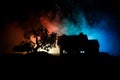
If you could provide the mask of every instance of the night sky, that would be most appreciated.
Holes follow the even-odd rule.
[[[119,50],[120,52],[120,39],[119,35],[120,31],[119,25],[120,26],[119,21],[120,23],[120,13],[119,4],[118,0],[111,0],[107,1],[103,0],[40,0],[38,1],[13,1],[1,2],[0,5],[0,29],[0,37],[1,35],[0,44],[0,53],[12,53],[12,47],[17,44],[18,44],[23,40],[24,40],[23,36],[24,32],[30,30],[30,26],[34,27],[38,27],[40,23],[41,24],[48,29],[50,33],[55,32],[59,35],[65,34],[68,35],[76,35],[82,32],[86,34],[87,34],[89,39],[98,39],[98,40],[100,44],[100,51],[109,53],[111,55],[116,56],[120,55]]]

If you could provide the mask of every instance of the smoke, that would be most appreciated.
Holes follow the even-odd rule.
[[[32,26],[33,28],[36,29],[39,27],[42,27],[39,25],[43,25],[46,29],[47,28],[49,32],[50,33],[54,32],[57,33],[59,37],[60,36],[64,34],[69,35],[79,35],[80,32],[82,32],[87,35],[89,39],[98,39],[98,40],[100,44],[100,51],[103,52],[107,52],[111,54],[112,55],[116,55],[114,54],[118,52],[118,49],[114,48],[117,46],[114,44],[116,41],[116,37],[114,32],[111,27],[112,24],[110,20],[111,20],[110,16],[103,13],[96,13],[98,12],[91,13],[86,15],[83,10],[77,9],[76,9],[73,14],[74,19],[76,20],[76,24],[72,21],[67,18],[65,18],[61,20],[61,14],[58,13],[52,21],[51,18],[51,13],[47,13],[47,15],[42,15],[42,16],[38,14],[31,14],[33,15],[27,18],[29,19],[23,22],[17,21],[9,24],[6,26],[9,26],[6,32],[6,35],[4,36],[8,36],[5,38],[6,42],[5,44],[10,47],[11,50],[13,46],[19,43],[23,40],[24,40],[23,36],[24,32],[32,30],[31,29]],[[93,14],[97,14],[97,16],[92,16]],[[113,50],[117,49],[116,50],[116,51]],[[12,52],[9,50],[8,50],[8,51]],[[87,18],[90,17],[92,18]],[[91,19],[94,18],[96,19]],[[112,48],[111,46],[112,44]],[[8,40],[10,41],[7,41]]]
[[[41,17],[40,19],[42,24],[51,32],[55,32],[60,35],[64,34],[69,35],[79,35],[80,32],[84,32],[82,33],[87,34],[89,40],[90,39],[97,39],[99,41],[100,47],[100,52],[106,52],[110,54],[111,55],[117,55],[118,51],[119,53],[119,48],[115,46],[119,46],[117,44],[118,41],[116,40],[118,39],[116,35],[114,28],[113,30],[114,26],[113,17],[110,13],[98,12],[92,11],[94,12],[90,12],[86,14],[83,10],[79,9],[75,9],[77,10],[74,10],[73,16],[76,21],[76,24],[72,21],[67,18],[62,19],[61,23],[60,21],[59,23],[59,17],[57,17],[57,20],[53,20],[52,22],[46,17]],[[57,16],[59,16],[58,14]]]
[[[80,32],[84,32],[82,33],[87,34],[89,39],[97,39],[99,41],[100,47],[100,51],[103,52],[107,52],[112,55],[116,55],[119,50],[119,49],[116,48],[116,38],[117,40],[116,33],[114,31],[113,26],[114,24],[113,19],[111,15],[111,14],[106,13],[102,12],[93,11],[88,13],[86,13],[82,10],[79,8],[77,8],[73,10],[72,15],[73,19],[77,22],[75,24],[74,21],[69,18],[65,17],[62,20],[61,17],[60,11],[57,13],[53,20],[51,19],[52,15],[52,13],[47,13],[47,15],[40,16],[40,24],[41,24],[45,27],[47,28],[50,33],[55,32],[59,35],[58,36],[65,34],[68,35],[79,35]],[[111,46],[112,44],[112,48]]]
[[[10,52],[12,47],[13,46],[24,40],[23,36],[24,32],[30,31],[31,29],[31,27],[35,29],[36,29],[42,26],[41,25],[48,29],[49,33],[50,33],[54,32],[58,34],[58,36],[65,34],[68,35],[77,35],[81,32],[84,32],[82,33],[87,34],[89,39],[98,39],[98,40],[100,44],[100,51],[107,52],[111,54],[111,55],[115,55],[119,50],[116,46],[118,37],[115,32],[114,27],[114,23],[112,17],[114,17],[109,14],[111,13],[102,12],[98,10],[92,10],[95,8],[89,6],[92,5],[92,1],[89,5],[88,3],[87,0],[79,2],[79,0],[63,0],[65,1],[57,0],[53,0],[48,2],[49,4],[46,3],[46,0],[42,0],[44,1],[41,4],[40,2],[38,7],[41,9],[37,12],[31,12],[23,19],[16,21],[10,22],[10,23],[5,26],[7,26],[4,32],[6,32],[5,33],[4,37],[5,41],[2,39],[1,43],[2,42],[6,42],[1,44],[2,46],[3,44],[4,48],[9,48],[8,52]],[[4,46],[5,44],[7,46]],[[5,50],[6,49],[2,50],[5,51]],[[91,0],[93,1],[95,0]],[[86,5],[83,5],[84,4]],[[88,8],[89,7],[91,8]]]

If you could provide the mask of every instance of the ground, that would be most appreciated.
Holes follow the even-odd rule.
[[[42,53],[36,53],[24,55],[22,54],[4,54],[0,56],[0,63],[3,64],[61,64],[59,65],[64,64],[68,64],[72,65],[70,64],[74,65],[79,64],[77,65],[82,64],[120,64],[120,57],[111,56],[104,53],[99,54],[90,56],[91,55],[87,56],[89,55],[75,55],[69,56],[71,55],[54,56],[48,54],[44,52],[40,52]]]

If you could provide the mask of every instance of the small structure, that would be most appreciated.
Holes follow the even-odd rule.
[[[88,40],[88,39],[87,35],[86,35],[82,33],[78,34],[80,35],[74,35],[66,36],[68,35],[63,35],[58,38],[58,43],[57,43],[60,48],[60,53],[61,55],[66,54],[70,55],[79,54],[83,54],[92,55],[100,53],[99,52],[99,46],[100,48],[98,41],[99,40],[94,39],[96,40]]]

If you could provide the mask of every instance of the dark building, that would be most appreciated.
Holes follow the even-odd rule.
[[[64,35],[60,36],[58,40],[58,44],[60,48],[60,51],[61,55],[66,54],[70,55],[79,54],[83,54],[92,55],[100,53],[99,52],[99,46],[100,48],[98,41],[99,40],[94,39],[96,40],[88,40],[88,39],[87,35],[86,35],[82,33],[78,34],[80,35],[69,35],[71,36]]]

